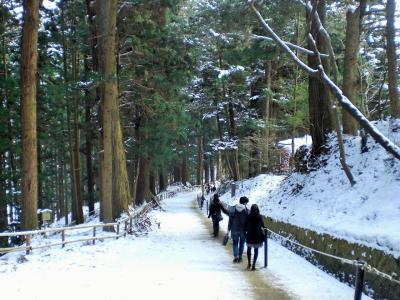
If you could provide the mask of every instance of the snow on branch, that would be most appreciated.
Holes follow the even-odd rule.
[[[316,76],[318,74],[318,70],[311,68],[297,57],[295,53],[291,51],[291,50],[287,44],[273,31],[263,18],[252,2],[251,3],[251,7],[255,13],[259,20],[262,26],[269,34],[272,38],[294,61],[298,66],[304,70],[309,74],[312,76]]]
[[[321,64],[318,66],[317,70],[311,68],[300,60],[269,26],[254,5],[252,0],[250,4],[252,8],[264,29],[269,33],[274,40],[295,62],[300,68],[311,76],[320,78],[323,83],[329,88],[331,92],[337,99],[340,104],[351,116],[355,118],[358,123],[369,133],[374,140],[395,157],[400,160],[400,148],[380,132],[349,100],[343,93],[341,89],[333,82],[325,72]],[[328,34],[325,29],[323,29],[327,35]],[[310,9],[308,5],[305,8]]]
[[[307,55],[314,56],[315,56],[315,54],[314,52],[302,47],[289,42],[283,42],[290,48],[297,50],[302,53]],[[269,41],[274,41],[273,39],[269,37],[252,34],[251,36],[253,39]],[[328,54],[320,54],[321,57],[328,57]]]
[[[344,95],[342,91],[329,77],[325,72],[321,64],[318,68],[322,81],[327,85],[330,90],[335,96],[343,108],[353,117],[357,120],[361,127],[363,127],[371,136],[374,140],[395,157],[400,160],[400,148],[386,137],[359,111],[357,107],[353,105],[349,99]]]

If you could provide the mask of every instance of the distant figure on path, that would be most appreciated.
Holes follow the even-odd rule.
[[[246,206],[250,199],[244,196],[239,199],[239,203],[234,206],[233,212],[231,212],[228,224],[228,233],[230,230],[231,234],[234,260],[233,258],[233,263],[238,263],[242,262],[242,257],[244,248],[245,238],[245,228],[248,214],[248,210]]]
[[[219,223],[223,218],[221,212],[224,212],[225,214],[229,214],[228,213],[220,202],[219,196],[220,195],[216,194],[213,196],[213,200],[209,208],[209,213],[208,218],[212,217],[211,218],[213,223],[213,235],[214,237],[218,237],[219,233]]]
[[[216,187],[214,184],[211,188],[211,192],[215,192],[216,191]]]
[[[247,269],[255,270],[255,266],[258,256],[258,248],[262,247],[263,243],[265,239],[265,235],[264,233],[265,227],[262,216],[260,214],[258,206],[255,204],[253,204],[250,209],[250,213],[247,218],[246,225],[246,232],[247,254],[248,264]],[[251,256],[252,248],[254,248],[254,257],[252,265],[251,263]]]

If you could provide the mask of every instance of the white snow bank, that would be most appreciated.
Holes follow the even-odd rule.
[[[305,136],[297,138],[294,138],[294,151],[296,152],[300,146],[307,145],[311,145],[312,143],[312,141],[311,136],[307,135],[305,135]],[[286,149],[291,153],[292,149],[292,139],[287,139],[278,142],[278,146],[280,146]]]
[[[345,137],[346,159],[357,182],[355,186],[351,187],[340,165],[335,141],[331,139],[331,145],[335,151],[325,157],[327,164],[318,170],[307,174],[301,174],[295,173],[287,178],[281,176],[263,175],[238,183],[239,188],[235,200],[244,195],[248,196],[251,202],[258,203],[262,213],[275,219],[323,233],[382,250],[395,256],[400,257],[400,162],[395,159],[370,138],[368,142],[369,152],[360,154],[360,138]],[[380,130],[396,144],[400,143],[400,123],[398,119],[391,127],[398,131],[392,131],[389,127],[389,122],[374,123]],[[231,201],[229,193],[222,196],[222,200]]]

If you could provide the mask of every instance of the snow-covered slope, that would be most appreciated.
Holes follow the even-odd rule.
[[[345,138],[346,159],[357,182],[352,188],[340,166],[336,143],[333,139],[330,141],[333,151],[321,159],[326,159],[327,164],[318,170],[307,174],[295,173],[288,177],[268,175],[263,175],[241,182],[236,200],[243,195],[249,196],[251,202],[258,203],[263,214],[279,220],[303,227],[376,248],[400,257],[400,163],[372,140],[368,141],[369,152],[361,154],[360,147],[360,138]],[[400,120],[390,126],[388,122],[374,123],[378,128],[396,144],[400,145]],[[230,196],[226,193],[221,199],[230,202]]]

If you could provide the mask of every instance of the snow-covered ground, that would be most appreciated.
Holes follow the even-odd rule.
[[[100,242],[95,245],[68,245],[63,249],[36,250],[29,256],[19,253],[8,254],[0,258],[0,279],[2,296],[6,299],[151,299],[252,299],[257,288],[248,275],[255,272],[244,271],[244,265],[233,265],[230,252],[212,238],[210,230],[204,223],[205,219],[192,208],[196,192],[184,192],[163,202],[164,211],[157,210],[150,213],[149,218],[152,223],[152,230],[147,234]],[[339,282],[278,244],[270,242],[270,262],[268,268],[255,271],[271,285],[285,289],[295,299],[352,299],[353,289]],[[263,259],[262,253],[259,261],[261,266]]]
[[[382,147],[369,138],[368,143],[369,152],[360,154],[360,139],[346,137],[345,144],[347,162],[357,183],[352,188],[340,166],[335,140],[330,141],[335,151],[325,157],[327,165],[318,170],[307,174],[295,173],[288,177],[268,175],[261,175],[255,178],[243,181],[238,184],[238,191],[234,199],[230,199],[230,193],[223,194],[221,200],[228,202],[236,202],[240,196],[245,195],[249,197],[251,203],[258,203],[262,213],[273,218],[322,233],[327,233],[336,237],[380,249],[395,256],[400,258],[400,162],[387,153]],[[400,146],[400,120],[391,126],[394,130],[389,129],[388,122],[374,123],[380,130],[396,144]]]

